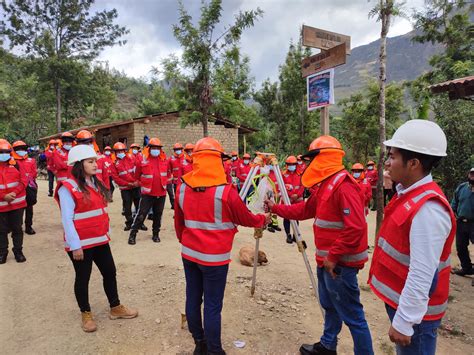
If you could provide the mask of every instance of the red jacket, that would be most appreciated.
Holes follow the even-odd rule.
[[[182,160],[181,167],[181,176],[187,174],[187,173],[192,171],[192,158],[184,154],[184,159]]]
[[[385,209],[383,222],[377,238],[369,276],[369,284],[376,295],[386,303],[396,309],[409,272],[410,258],[410,232],[413,219],[421,207],[429,200],[437,202],[444,206],[451,218],[452,228],[448,237],[445,242],[440,258],[438,269],[435,278],[430,295],[427,312],[423,320],[436,320],[442,318],[448,305],[449,283],[451,266],[450,259],[452,244],[455,238],[456,222],[454,214],[442,191],[436,183],[432,182],[415,188],[402,196],[395,195]]]
[[[370,184],[366,178],[362,178],[364,179],[357,179],[356,181],[358,182],[359,186],[360,187],[364,197],[364,203],[366,214],[367,216],[369,212],[368,209],[372,196],[372,188]]]
[[[169,163],[172,176],[172,181],[170,181],[174,184],[178,184],[179,181],[181,177],[182,171],[182,164],[184,159],[184,155],[183,154],[179,155],[179,156],[174,153],[169,159]]]
[[[224,162],[224,168],[227,180],[227,183],[232,183],[232,174],[231,176],[232,167],[231,163],[228,161],[229,162]]]
[[[106,207],[107,203],[99,192],[92,188],[87,187],[89,193],[87,197],[80,191],[76,181],[73,177],[58,183],[58,187],[63,186],[69,190],[75,202],[74,217],[74,225],[80,240],[82,249],[87,249],[101,245],[106,244],[110,241],[109,232],[109,218]],[[55,198],[60,206],[59,197],[56,189]],[[65,250],[69,252],[69,247],[65,244]]]
[[[368,246],[367,225],[365,219],[363,201],[360,189],[357,184],[347,171],[344,170],[327,178],[316,187],[308,200],[290,206],[282,205],[275,205],[271,211],[286,219],[296,220],[315,219],[313,226],[314,239],[317,250],[316,259],[318,266],[322,267],[325,258],[332,262],[351,267],[362,268],[368,259],[367,250]]]
[[[146,159],[143,159],[141,163],[137,166],[135,178],[141,182],[141,193],[145,195],[155,196],[158,197],[166,195],[166,186],[168,182],[169,169],[168,171],[169,164],[168,160],[164,154],[163,157],[154,157],[150,156]]]
[[[376,168],[372,169],[374,170],[366,170],[365,172],[365,176],[368,181],[372,187],[376,187],[378,179],[378,173]]]
[[[235,172],[237,176],[237,171],[241,163],[241,159],[237,158],[235,161],[231,160],[229,161],[230,167],[231,172]]]
[[[304,186],[301,183],[301,176],[296,172],[285,171],[283,174],[283,179],[284,183],[292,204],[303,201]]]
[[[0,213],[14,210],[26,207],[26,190],[27,182],[25,172],[24,174],[20,165],[13,165],[8,162],[0,162]],[[3,197],[13,192],[16,194],[15,199],[9,202],[5,201]]]
[[[108,167],[108,163],[107,159],[105,155],[98,154],[97,165],[97,171],[96,176],[103,184],[107,189],[110,189],[110,180],[109,178],[110,174],[109,172],[110,168]]]
[[[237,176],[240,181],[240,182],[242,185],[245,181],[251,169],[251,165],[249,164],[245,165],[243,162],[239,164],[239,168],[237,170]]]
[[[135,159],[127,155],[122,159],[118,159],[114,162],[112,173],[112,177],[115,182],[119,187],[120,190],[129,190],[137,187],[129,185],[137,182],[135,175],[136,166],[135,163]]]
[[[114,162],[110,156],[105,155],[103,156],[105,161],[104,164],[105,168],[106,168],[109,175],[110,176],[111,176],[113,169]]]
[[[302,175],[305,169],[306,169],[306,165],[303,161],[301,164],[297,164],[296,167],[297,167],[296,170],[297,174]]]
[[[53,150],[47,149],[44,153],[46,157],[47,170],[52,171],[54,174],[54,148]]]
[[[20,167],[22,172],[25,174],[26,180],[29,186],[36,188],[37,188],[36,181],[35,181],[37,177],[37,167],[36,160],[32,158],[26,157],[23,159],[16,159],[16,161]]]
[[[66,150],[61,148],[54,151],[53,156],[54,171],[57,179],[57,181],[63,181],[67,179],[67,178],[71,176],[71,173],[72,167],[67,165],[68,157],[69,152]]]
[[[249,211],[233,186],[228,184],[206,188],[202,191],[198,191],[189,187],[184,182],[177,187],[175,202],[175,215],[174,219],[176,235],[182,245],[182,257],[200,264],[214,266],[229,264],[234,235],[238,232],[237,225],[259,228],[263,227],[265,223],[265,215],[254,215]]]

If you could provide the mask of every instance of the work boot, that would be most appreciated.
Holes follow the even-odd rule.
[[[292,244],[293,240],[293,238],[291,234],[287,234],[286,242],[289,244]]]
[[[272,226],[268,225],[267,227],[267,231],[272,232],[270,233],[275,233],[275,230]]]
[[[273,228],[277,231],[281,231],[281,228],[277,225],[273,225]]]
[[[130,245],[135,245],[136,243],[136,238],[137,232],[136,230],[132,230],[130,233],[128,241],[129,246]]]
[[[149,220],[153,220],[153,214],[148,214],[147,219]]]
[[[139,227],[139,230],[146,231],[149,229],[143,224]]]
[[[215,352],[208,351],[207,354],[210,355],[226,355],[226,352],[223,350],[219,350],[221,351]]]
[[[0,251],[0,264],[2,264],[6,263],[7,260],[8,250],[4,251]]]
[[[115,307],[111,307],[109,317],[111,320],[120,319],[129,319],[134,318],[138,316],[138,310],[131,308],[126,307],[126,306],[121,304]]]
[[[26,261],[26,258],[22,252],[22,250],[13,250],[14,255],[15,259],[18,263],[21,263]]]
[[[330,350],[326,348],[319,342],[318,343],[312,344],[303,344],[300,348],[299,350],[301,355],[337,355],[337,352],[334,350]]]
[[[153,232],[153,234],[152,238],[153,242],[159,243],[161,241],[159,236],[159,232]]]
[[[33,235],[37,233],[35,231],[30,225],[30,227],[26,227],[25,229],[25,233],[29,235]]]
[[[296,242],[296,237],[293,233],[292,240],[295,244]]]
[[[124,226],[124,231],[129,231],[131,228],[131,224],[126,223],[125,228]]]
[[[51,193],[50,191],[48,194],[48,197],[52,197],[53,195],[52,191]]]
[[[207,349],[207,344],[206,340],[196,340],[195,338],[195,348],[193,352],[193,355],[204,355],[208,354]]]
[[[95,321],[91,312],[90,311],[88,312],[81,312],[82,318],[82,328],[84,332],[93,332],[97,330],[97,326]]]
[[[460,268],[452,270],[454,271],[451,272],[459,276],[474,275],[474,268],[469,269],[471,270],[467,270]]]

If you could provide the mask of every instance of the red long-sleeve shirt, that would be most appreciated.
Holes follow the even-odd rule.
[[[17,159],[16,161],[17,163],[21,168],[22,173],[24,174],[28,183],[28,185],[33,186],[35,187],[36,185],[35,181],[37,177],[37,165],[35,159],[27,157],[24,159]]]
[[[370,185],[374,187],[377,185],[378,178],[378,174],[377,169],[374,168],[373,170],[368,170],[365,172],[365,176]]]

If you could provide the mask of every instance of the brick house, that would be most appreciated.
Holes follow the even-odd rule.
[[[94,133],[98,145],[101,150],[106,146],[110,146],[119,141],[124,143],[128,146],[133,143],[138,143],[142,148],[145,135],[150,138],[157,137],[161,140],[164,149],[167,154],[171,154],[173,144],[179,142],[183,144],[190,143],[194,143],[202,137],[202,125],[189,125],[183,129],[180,124],[179,112],[169,112],[118,121],[83,127],[69,131],[74,134],[83,129],[86,129]],[[239,149],[239,139],[242,139],[245,148],[245,135],[258,131],[255,129],[233,123],[226,119],[210,116],[208,126],[209,136],[213,137],[220,141],[226,152]],[[59,134],[49,136],[41,138],[38,140],[45,145],[49,139],[58,138]]]

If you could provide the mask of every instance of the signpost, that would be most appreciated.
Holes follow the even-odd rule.
[[[307,47],[318,48],[322,50],[327,50],[336,46],[339,44],[344,43],[346,44],[346,50],[347,54],[351,54],[351,37],[349,36],[332,32],[321,29],[303,25],[302,34],[303,39],[302,44]]]
[[[313,56],[302,59],[302,76],[305,77],[312,74],[342,65],[346,63],[346,47],[345,42],[327,50]]]

